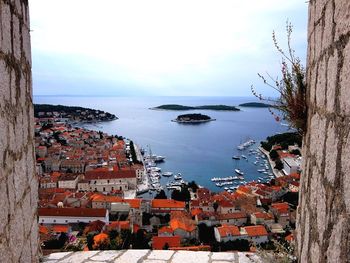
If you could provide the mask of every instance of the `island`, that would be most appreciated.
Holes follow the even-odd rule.
[[[172,120],[173,122],[184,123],[189,123],[193,124],[207,122],[217,120],[212,118],[206,115],[201,114],[197,114],[193,113],[194,114],[189,114],[179,115],[176,119]]]
[[[269,104],[257,102],[250,102],[248,103],[243,103],[238,105],[241,107],[248,107],[263,108],[273,107],[274,106]]]
[[[34,116],[37,118],[60,118],[65,121],[78,122],[93,122],[106,121],[110,121],[118,119],[115,115],[105,111],[86,108],[75,106],[54,105],[46,104],[34,104]]]
[[[191,110],[206,110],[225,111],[239,111],[241,110],[234,106],[220,105],[213,105],[193,106],[187,106],[175,104],[165,104],[167,105],[162,105],[149,109],[156,110],[172,110],[176,111]]]

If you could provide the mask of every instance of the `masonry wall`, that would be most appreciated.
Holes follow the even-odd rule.
[[[308,130],[304,140],[304,155],[305,159],[300,191],[300,205],[298,209],[297,228],[297,252],[300,262],[350,262],[350,256],[350,121],[350,0],[310,0],[309,5],[307,74],[308,92],[307,96],[309,108],[308,117]]]
[[[33,123],[31,64],[29,17],[28,1],[22,0],[0,0],[0,262],[38,262],[38,229],[36,212],[37,206],[38,185],[34,170]]]

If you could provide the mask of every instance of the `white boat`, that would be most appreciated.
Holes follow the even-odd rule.
[[[242,155],[240,156],[244,159],[246,159],[248,158],[244,155]]]
[[[176,174],[178,175],[174,175],[174,179],[177,180],[181,180],[182,178],[182,177],[181,173]]]
[[[235,172],[240,175],[244,175],[244,173],[239,169],[235,169]]]
[[[258,169],[260,170],[256,170],[261,173],[266,172],[266,170],[264,169]]]
[[[232,159],[239,160],[240,160],[240,156],[236,155],[232,157]]]
[[[171,172],[164,172],[162,175],[165,177],[169,177],[173,176],[173,173]]]

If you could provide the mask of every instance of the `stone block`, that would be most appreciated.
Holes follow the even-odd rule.
[[[21,40],[20,23],[18,18],[16,15],[12,15],[13,21],[13,54],[15,58],[20,62],[21,56],[22,45]]]
[[[167,263],[167,261],[154,259],[146,259],[141,262],[143,263]]]
[[[349,13],[350,7],[350,1],[346,0],[338,0],[336,5],[335,8],[334,14],[334,18],[336,25],[335,37],[334,41],[338,41],[342,34],[343,35],[347,34],[350,30],[349,26],[350,22],[350,17]]]
[[[337,90],[333,87],[336,87],[337,83],[336,84],[338,71],[337,69],[338,57],[338,55],[336,51],[328,58],[327,77],[327,101],[326,110],[329,112],[334,112],[335,110],[335,90]]]
[[[0,74],[1,78],[0,85],[0,103],[1,101],[0,107],[2,108],[4,105],[5,101],[8,101],[10,98],[10,77],[8,73],[8,69],[7,68],[4,60],[0,60]]]
[[[317,107],[322,108],[325,106],[326,85],[327,81],[326,76],[327,74],[326,69],[327,71],[326,62],[326,57],[325,57],[319,61],[317,69],[317,75],[318,77],[316,81],[316,87],[315,85],[316,90],[315,94],[316,98],[316,103]],[[313,88],[312,85],[311,88]]]
[[[325,158],[325,178],[332,184],[334,183],[336,174],[336,169],[337,151],[338,139],[333,121],[330,121],[329,126],[328,124],[327,135],[326,146],[327,152]]]
[[[197,263],[199,262],[204,263],[209,262],[209,258],[210,252],[199,252],[183,251],[179,251],[177,252],[176,252],[171,261],[171,263],[185,263],[183,262],[190,263]]]
[[[345,47],[343,51],[343,55],[344,59],[343,62],[343,66],[341,70],[339,84],[340,88],[339,101],[340,99],[340,113],[344,116],[350,116],[350,105],[349,101],[350,95],[350,40]],[[349,22],[350,24],[350,19]]]
[[[122,263],[126,262],[131,263],[136,263],[141,262],[144,257],[151,251],[147,250],[140,250],[134,249],[136,250],[128,250],[115,260],[114,263]]]
[[[46,262],[52,260],[60,260],[68,256],[69,255],[73,254],[73,252],[60,252],[56,253],[53,253],[49,255],[44,257],[44,261]]]
[[[103,261],[101,262],[107,261],[111,261],[117,258],[122,252],[123,251],[119,251],[112,250],[108,251],[103,251],[94,256],[90,258],[90,260],[95,261]]]
[[[331,46],[334,40],[333,37],[333,16],[334,12],[332,2],[328,2],[327,7],[325,11],[324,21],[325,23],[323,31],[323,35],[322,48],[324,50]]]
[[[12,258],[13,262],[19,262],[19,260],[21,253],[20,253],[24,246],[25,239],[24,234],[24,228],[23,215],[22,210],[20,206],[16,206],[16,208],[13,215],[12,214],[10,219],[9,226],[9,233],[10,231],[9,240],[9,247],[11,248],[12,252]]]
[[[11,42],[11,15],[10,8],[8,4],[2,3],[1,6],[1,16],[0,16],[2,28],[2,35],[1,44],[0,48],[2,52],[6,53],[10,53],[12,49]]]
[[[167,250],[153,250],[150,255],[148,255],[147,259],[155,259],[164,260],[168,260],[173,256],[174,252],[175,251]]]
[[[87,251],[83,252],[76,252],[73,254],[68,256],[58,262],[62,263],[79,263],[83,262],[88,259],[92,257],[98,253],[98,251]]]
[[[1,181],[0,179],[0,205],[1,209],[0,218],[0,233],[4,233],[5,229],[8,225],[8,212],[9,214],[8,203],[9,201],[7,197],[6,190],[7,186],[6,181],[6,179],[2,179]],[[1,169],[0,167],[0,171],[1,173]]]
[[[231,253],[222,252],[218,253],[214,253],[211,255],[211,259],[212,261],[214,260],[218,261],[223,260],[230,261],[234,261],[237,256],[237,254],[235,253]]]
[[[343,144],[342,151],[342,160],[341,158],[342,174],[344,179],[343,186],[343,194],[344,202],[346,207],[346,211],[349,215],[350,213],[350,160],[349,162],[350,154],[350,134],[348,134]],[[349,129],[349,128],[350,127],[346,128]]]

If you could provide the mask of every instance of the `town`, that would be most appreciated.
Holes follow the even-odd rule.
[[[102,132],[73,127],[58,117],[46,116],[35,119],[35,136],[36,170],[39,177],[39,200],[38,209],[40,240],[43,252],[47,254],[56,251],[65,251],[143,248],[181,250],[234,251],[243,251],[272,250],[276,249],[276,242],[286,247],[293,247],[300,174],[300,152],[297,146],[289,145],[264,145],[263,153],[267,155],[271,163],[276,166],[274,170],[276,177],[265,183],[254,181],[241,185],[234,191],[212,192],[208,189],[199,186],[194,182],[183,184],[173,191],[169,199],[161,189],[154,198],[138,197],[140,193],[149,189],[150,169],[146,169],[146,163],[140,149],[131,141],[119,136],[112,136]]]

